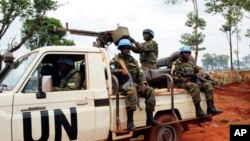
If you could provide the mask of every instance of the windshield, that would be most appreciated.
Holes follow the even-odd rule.
[[[2,80],[1,83],[0,90],[9,91],[13,90],[13,89],[24,73],[30,65],[31,63],[34,59],[37,54],[37,52],[35,53],[29,54],[18,59],[13,65],[11,69],[7,74]]]

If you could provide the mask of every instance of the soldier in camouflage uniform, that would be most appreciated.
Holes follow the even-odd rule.
[[[64,56],[59,58],[57,64],[58,62],[59,70],[59,74],[62,78],[61,80],[58,88],[55,88],[55,90],[79,90],[81,86],[80,84],[81,82],[80,72],[79,74],[78,70],[74,69],[74,63],[73,59],[69,57]]]
[[[196,74],[202,77],[205,77],[206,75],[202,70],[202,69],[194,64],[190,61],[189,62],[189,57],[191,53],[191,49],[187,46],[184,46],[180,48],[180,56],[177,60],[173,62],[172,67],[172,72],[174,72],[174,79],[177,84],[177,87],[186,89],[190,92],[195,106],[196,112],[196,116],[199,117],[203,117],[207,115],[203,112],[203,111],[200,106],[201,97],[200,96],[200,90],[204,91],[207,103],[207,114],[218,114],[222,112],[223,111],[217,110],[214,106],[213,87],[213,85],[209,82],[203,82],[199,84],[196,83],[196,80],[187,76],[183,76],[183,74]]]
[[[131,42],[135,44],[137,46],[133,46],[132,49],[133,52],[136,53],[140,54],[140,62],[143,70],[148,69],[157,69],[157,65],[156,63],[158,56],[158,44],[153,40],[154,36],[154,32],[150,29],[144,29],[143,32],[143,37],[145,41],[146,42],[139,44],[141,43],[137,42],[132,38],[130,38]]]
[[[111,70],[112,74],[113,74],[118,78],[120,86],[120,92],[126,96],[125,102],[126,106],[127,114],[127,129],[130,130],[134,130],[135,127],[133,121],[133,114],[136,109],[137,104],[138,100],[137,99],[137,95],[141,96],[141,97],[145,98],[146,109],[147,117],[147,125],[156,125],[160,123],[156,121],[155,121],[153,117],[153,113],[155,106],[155,98],[153,88],[147,86],[147,83],[144,76],[143,75],[143,71],[139,68],[138,63],[130,54],[130,50],[132,45],[129,39],[123,39],[119,41],[118,48],[121,52],[112,59],[110,63]],[[123,62],[123,66],[121,62],[121,60]],[[130,80],[131,78],[129,77],[132,77],[132,81]],[[127,70],[129,72],[126,72],[126,68]]]

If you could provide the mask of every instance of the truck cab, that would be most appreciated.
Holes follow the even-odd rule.
[[[1,81],[1,92],[0,96],[2,101],[0,105],[1,113],[0,115],[1,125],[0,133],[4,140],[97,140],[108,135],[110,119],[109,112],[109,106],[108,91],[105,78],[103,63],[100,51],[96,48],[58,47],[45,47],[35,51],[33,51],[23,56],[17,60],[12,68]],[[61,56],[70,56],[75,59],[76,68],[82,73],[82,86],[80,90],[64,91],[50,91],[46,92],[39,90],[40,80],[41,76],[40,71],[44,66],[49,66],[53,68],[51,73],[53,87],[57,87],[60,81],[57,75],[58,73],[58,67],[56,61]],[[41,96],[40,92],[44,92],[44,96]]]

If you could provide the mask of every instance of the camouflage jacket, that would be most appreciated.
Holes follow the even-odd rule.
[[[120,54],[117,54],[110,62],[110,66],[112,74],[114,74],[118,79],[120,84],[122,84],[126,83],[129,79],[128,77],[121,74],[121,73],[117,70],[122,69],[120,63],[119,65],[119,60],[121,59],[125,62],[126,66],[132,77],[134,83],[139,84],[146,83],[146,80],[143,74],[143,70],[139,67],[138,62],[131,56],[130,55],[125,57]]]
[[[158,56],[158,44],[153,40],[149,40],[151,41],[147,41],[143,43],[139,46],[134,46],[132,47],[132,51],[135,53],[139,53],[140,55],[140,63],[142,64],[142,68],[145,64],[152,64],[156,65],[156,63]]]
[[[63,78],[60,82],[59,86],[59,90],[79,90],[81,86],[80,87],[81,80],[80,73],[75,69],[74,69],[70,71],[67,76]]]
[[[199,73],[203,73],[203,72],[201,68],[190,61],[188,60],[184,60],[180,57],[172,63],[172,69],[176,70],[177,71],[181,72],[185,74],[192,74]],[[179,79],[182,75],[179,73],[174,73],[174,81],[178,83],[179,81]]]

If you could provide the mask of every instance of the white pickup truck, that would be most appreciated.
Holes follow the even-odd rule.
[[[164,87],[159,87],[155,86],[156,105],[153,117],[163,124],[153,127],[146,126],[146,118],[145,111],[136,110],[134,114],[134,123],[136,127],[136,131],[126,131],[126,116],[124,96],[120,95],[117,89],[118,86],[117,79],[111,75],[109,64],[109,58],[105,49],[92,47],[66,47],[52,46],[50,47],[45,47],[32,51],[16,60],[11,68],[0,81],[0,134],[1,140],[8,141],[23,141],[40,140],[38,141],[53,140],[58,141],[62,140],[66,141],[70,140],[87,141],[116,140],[128,140],[143,134],[144,140],[159,141],[176,141],[181,140],[183,131],[188,129],[187,124],[204,122],[212,118],[211,117],[199,118],[195,118],[195,109],[190,95],[185,90],[179,89],[175,89],[173,83],[171,76],[167,74],[167,70],[162,69],[149,71],[148,81],[152,84],[159,83]],[[57,60],[60,56],[69,56],[74,59],[76,68],[80,71],[81,75],[82,85],[81,89],[69,91],[53,91],[52,87],[56,87],[59,83]],[[40,72],[41,68],[47,65],[52,67],[52,73],[41,79]],[[202,100],[201,105],[203,109],[207,109],[203,92],[201,95]],[[145,109],[144,99],[140,98],[140,106]],[[165,78],[163,82],[157,81],[157,78]],[[154,74],[159,74],[153,78],[149,78]]]

